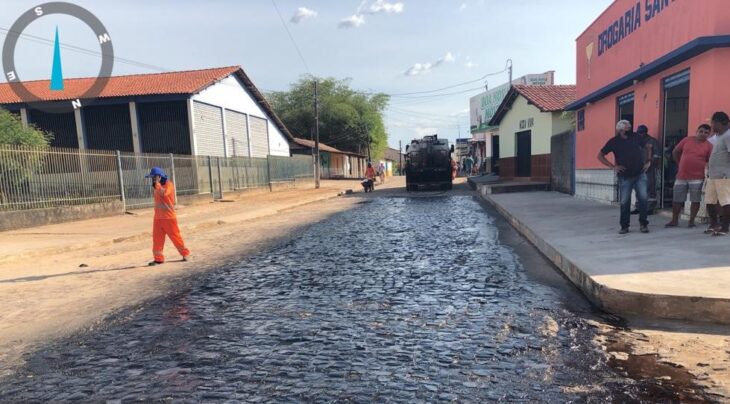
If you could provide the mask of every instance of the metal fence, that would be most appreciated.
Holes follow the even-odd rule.
[[[40,149],[2,145],[0,149],[0,211],[15,211],[97,203],[122,200],[125,210],[152,206],[151,187],[150,180],[145,178],[151,167],[160,167],[168,173],[176,187],[177,196],[187,195],[210,194],[212,198],[221,199],[224,192],[261,187],[314,177],[312,157],[307,156],[254,158],[242,157],[225,158],[221,157],[150,154],[138,154],[123,152],[52,148]]]

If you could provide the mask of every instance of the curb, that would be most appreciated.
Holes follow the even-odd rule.
[[[138,233],[120,237],[109,240],[104,240],[58,248],[48,248],[39,250],[29,251],[25,253],[15,255],[0,257],[0,264],[4,264],[11,263],[26,259],[42,256],[60,254],[70,252],[80,251],[92,248],[110,246],[118,243],[139,241],[145,239],[151,238],[152,233],[149,231]],[[298,203],[290,205],[274,210],[267,210],[259,214],[245,219],[233,221],[229,221],[218,219],[202,222],[186,226],[181,226],[182,232],[190,232],[208,229],[223,225],[239,224],[249,220],[264,218],[275,215],[281,212],[313,203],[320,202],[339,197],[336,195],[327,195]]]
[[[601,309],[610,313],[620,315],[642,316],[665,319],[699,322],[709,322],[721,324],[730,324],[730,299],[712,298],[693,296],[681,296],[644,293],[611,288],[596,281],[556,248],[538,235],[487,194],[480,189],[480,197],[490,204],[524,237],[547,258],[595,305]]]

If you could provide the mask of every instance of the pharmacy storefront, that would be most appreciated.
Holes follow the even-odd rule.
[[[471,149],[476,163],[486,166],[486,171],[498,173],[499,149],[499,127],[488,125],[511,88],[508,82],[478,95],[470,98],[470,127],[472,136],[471,143]],[[511,84],[536,85],[554,85],[554,70],[543,73],[526,75],[513,80]]]
[[[693,135],[700,124],[706,123],[715,111],[730,111],[730,91],[727,83],[730,75],[730,8],[727,0],[617,0],[576,39],[577,53],[576,101],[567,108],[576,112],[576,196],[607,202],[616,201],[615,174],[600,164],[596,157],[600,149],[614,133],[617,120],[628,119],[636,127],[645,124],[661,146],[662,161],[656,169],[654,193],[659,207],[671,206],[672,188],[676,171],[675,163],[668,158],[674,146],[687,135]]]

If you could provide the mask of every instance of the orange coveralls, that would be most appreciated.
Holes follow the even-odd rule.
[[[185,246],[178,225],[174,207],[175,191],[174,184],[168,179],[164,185],[156,184],[153,191],[154,203],[153,240],[153,249],[154,261],[159,262],[164,262],[164,257],[163,252],[165,241],[165,236],[168,236],[181,255],[185,258],[191,253]]]

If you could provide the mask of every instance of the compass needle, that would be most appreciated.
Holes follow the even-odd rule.
[[[61,58],[59,36],[58,27],[56,27],[54,48],[54,52],[50,88],[53,91],[62,91],[64,87]]]

